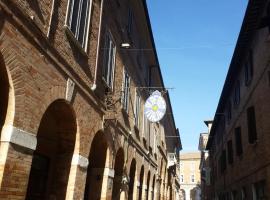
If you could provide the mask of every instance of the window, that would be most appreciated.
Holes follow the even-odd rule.
[[[236,153],[238,156],[242,155],[243,151],[242,142],[241,131],[241,127],[237,127],[236,129],[235,127],[235,145]]]
[[[252,106],[247,109],[247,115],[248,131],[248,135],[249,143],[251,144],[255,143],[255,142],[257,139],[256,121],[255,112],[255,108]]]
[[[86,49],[89,25],[90,12],[91,8],[92,0],[69,0],[68,7],[67,17],[66,20],[66,24],[70,30],[73,34],[73,35],[83,48]]]
[[[265,181],[260,181],[254,184],[252,190],[253,188],[253,199],[257,200],[261,200],[266,199],[265,192]]]
[[[180,182],[183,183],[184,183],[184,175],[182,173],[180,176]]]
[[[232,107],[231,102],[229,102],[227,108],[227,121],[229,122],[231,120],[232,116]]]
[[[250,84],[253,77],[253,53],[250,49],[248,56],[248,58],[245,64],[245,85],[248,86]]]
[[[227,167],[226,162],[226,152],[227,151],[223,150],[221,156],[220,154],[219,162],[220,170],[221,174],[225,171]]]
[[[195,177],[192,173],[191,178],[191,182],[194,183],[195,181]]]
[[[136,90],[135,99],[135,124],[137,127],[138,128],[139,128],[140,118],[140,108],[141,98],[138,90]]]
[[[103,73],[103,77],[108,87],[112,88],[113,86],[114,71],[115,63],[115,56],[116,50],[115,43],[113,42],[111,34],[108,31],[105,36],[104,61]]]
[[[127,30],[128,34],[131,34],[132,30],[133,22],[133,13],[131,9],[132,8],[129,8],[128,13],[128,19]]]
[[[241,200],[245,200],[247,198],[247,194],[246,187],[243,187],[241,190]]]
[[[234,96],[234,105],[239,105],[240,101],[240,81],[238,80],[235,87]]]
[[[150,125],[148,120],[146,116],[144,114],[143,117],[144,115],[143,128],[143,136],[146,142],[148,143],[149,139],[149,137]]]
[[[232,140],[229,140],[227,143],[228,158],[228,163],[231,164],[233,163],[233,147]]]
[[[122,98],[122,107],[124,110],[128,111],[129,101],[130,85],[130,78],[126,70],[124,70],[123,79],[123,83]]]

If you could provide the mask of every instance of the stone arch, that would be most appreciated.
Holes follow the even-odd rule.
[[[87,171],[87,176],[86,181],[84,198],[85,200],[100,199],[101,197],[102,188],[103,180],[103,176],[105,168],[109,165],[108,163],[110,155],[110,153],[107,140],[106,139],[105,135],[102,131],[98,131],[100,132],[97,132],[92,141],[91,146],[89,157],[89,165]]]
[[[146,194],[146,198],[144,199],[148,200],[149,199],[150,185],[150,175],[151,177],[150,169],[148,172],[146,184],[146,192],[145,190]]]
[[[39,127],[37,135],[37,147],[34,152],[30,174],[26,199],[65,199],[72,158],[75,144],[77,128],[76,121],[76,117],[72,108],[68,103],[63,100],[57,100],[49,105],[42,118]]]
[[[123,175],[124,161],[124,152],[123,148],[119,148],[117,152],[115,157],[114,168],[115,173],[113,182],[112,199],[115,200],[120,200],[120,196],[122,188],[122,179]]]
[[[180,200],[186,200],[186,193],[184,189],[180,189]]]
[[[140,182],[139,189],[139,198],[137,199],[142,200],[143,191],[144,177],[144,166],[142,165],[141,167],[139,179],[139,184]]]
[[[128,196],[128,200],[133,200],[134,188],[134,186],[136,182],[136,160],[134,159],[132,159],[130,167],[129,176],[129,187]]]

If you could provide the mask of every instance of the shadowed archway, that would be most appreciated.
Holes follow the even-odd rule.
[[[37,147],[34,153],[32,163],[26,199],[29,200],[56,199],[65,199],[68,180],[74,148],[77,128],[76,127],[76,119],[73,111],[70,105],[63,100],[57,100],[48,107],[42,118],[37,135]]]
[[[9,83],[8,76],[4,62],[0,53],[0,136],[1,138],[1,133],[3,125],[5,124],[5,120],[6,118],[8,105],[9,93]]]
[[[103,132],[97,132],[92,142],[91,147],[89,158],[89,166],[88,166],[86,182],[85,189],[84,200],[93,200],[100,199],[101,197],[104,170],[106,163],[107,156],[108,150],[108,145],[105,136]]]
[[[152,199],[150,200],[154,200],[155,198],[155,183],[156,179],[155,178],[155,174],[153,177],[152,185],[152,189],[151,194],[152,192],[151,197]]]
[[[135,180],[136,182],[135,178],[136,172],[136,162],[134,158],[131,163],[129,175],[129,189],[128,196],[128,200],[133,200],[134,186]]]
[[[139,182],[140,183],[139,188],[139,198],[137,199],[142,200],[143,186],[144,181],[143,183],[144,177],[144,166],[141,167]]]
[[[124,164],[124,152],[122,148],[120,148],[117,152],[116,156],[115,161],[114,167],[115,173],[113,184],[112,197],[113,200],[119,200],[120,198],[121,189],[122,185],[123,170]]]
[[[150,172],[149,170],[147,177],[147,186],[146,184],[147,187],[145,193],[146,191],[146,198],[144,199],[148,200],[149,198],[150,184]]]

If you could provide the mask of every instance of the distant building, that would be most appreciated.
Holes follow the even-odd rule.
[[[201,152],[200,168],[201,178],[201,199],[203,200],[207,200],[209,195],[210,181],[210,175],[211,171],[209,161],[209,155],[207,150],[206,149],[207,142],[209,137],[209,135],[212,125],[213,120],[207,120],[209,121],[204,121],[204,122],[208,128],[208,132],[206,133],[201,133],[200,135],[199,142],[199,146],[198,148]]]
[[[192,153],[184,153],[180,155],[180,187],[181,191],[180,198],[182,200],[199,200],[200,198],[200,180],[201,182],[199,166],[200,164],[200,152],[194,152]]]
[[[238,39],[231,62],[215,115],[207,146],[209,153],[211,169],[211,199],[241,199],[254,200],[269,199],[270,183],[270,88],[270,22],[270,0],[250,0],[248,4],[246,12]]]

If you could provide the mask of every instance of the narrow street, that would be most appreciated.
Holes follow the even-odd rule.
[[[251,0],[247,1],[233,0],[217,2],[161,0],[0,0],[0,200],[189,200],[265,200],[270,198],[270,34],[270,0]]]

